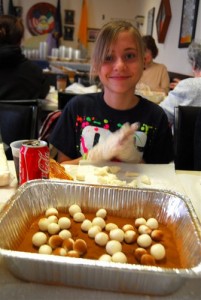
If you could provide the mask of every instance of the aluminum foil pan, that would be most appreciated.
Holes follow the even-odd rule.
[[[0,215],[0,253],[8,269],[16,276],[27,281],[49,284],[55,284],[127,293],[134,293],[154,295],[164,295],[172,293],[181,287],[188,278],[201,277],[201,226],[189,199],[177,193],[162,190],[150,189],[138,189],[100,186],[64,181],[36,180],[21,186],[17,192],[9,201]],[[180,253],[183,269],[176,269],[137,265],[105,262],[87,259],[64,257],[14,251],[24,236],[34,218],[51,206],[66,210],[72,203],[77,203],[84,209],[94,211],[98,208],[106,208],[109,214],[126,217],[155,217],[163,224],[175,223],[174,236],[180,240],[181,246]]]

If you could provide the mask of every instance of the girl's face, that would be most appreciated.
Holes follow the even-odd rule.
[[[119,33],[117,40],[111,45],[109,53],[106,57],[99,71],[99,77],[104,87],[104,91],[108,93],[120,93],[124,94],[130,92],[134,95],[134,89],[142,74],[143,68],[143,64],[141,56],[138,52],[137,45],[133,36],[131,32],[126,31]]]

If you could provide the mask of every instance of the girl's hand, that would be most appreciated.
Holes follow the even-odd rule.
[[[137,123],[130,125],[126,122],[120,129],[113,133],[108,137],[104,143],[99,143],[89,151],[87,158],[88,161],[95,162],[108,161],[113,159],[117,159],[121,161],[128,162],[132,162],[137,163],[141,161],[141,156],[135,145],[134,134],[138,127]]]

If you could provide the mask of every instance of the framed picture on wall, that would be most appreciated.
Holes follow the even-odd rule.
[[[179,38],[179,43],[178,47],[181,48],[183,48],[188,47],[194,38],[195,34],[196,26],[198,12],[199,0],[183,0],[182,14],[181,17],[180,33]]]
[[[157,17],[156,21],[156,25],[158,38],[158,42],[160,43],[164,43],[165,39],[168,29],[172,14],[171,13],[170,0],[161,0]]]
[[[74,32],[74,27],[66,26],[64,26],[64,37],[63,35],[64,40],[71,40],[72,41],[73,40]]]
[[[75,13],[74,10],[65,10],[65,24],[69,24],[73,25],[74,23],[74,17]]]
[[[154,18],[155,14],[155,7],[154,7],[148,11],[147,22],[147,35],[151,35],[152,37],[153,31]]]
[[[101,29],[92,28],[88,28],[87,31],[87,38],[88,42],[95,42],[97,35],[100,30]]]

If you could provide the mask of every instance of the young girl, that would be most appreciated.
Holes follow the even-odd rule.
[[[83,157],[88,158],[92,161],[103,161],[116,159],[126,162],[167,163],[173,160],[173,149],[172,136],[166,115],[162,109],[157,105],[139,96],[135,95],[135,87],[141,76],[143,71],[144,51],[142,39],[137,29],[132,26],[129,22],[123,21],[112,21],[103,26],[97,38],[91,61],[91,76],[99,76],[104,91],[97,93],[76,96],[66,105],[51,136],[50,141],[58,151],[57,162],[78,163]]]

